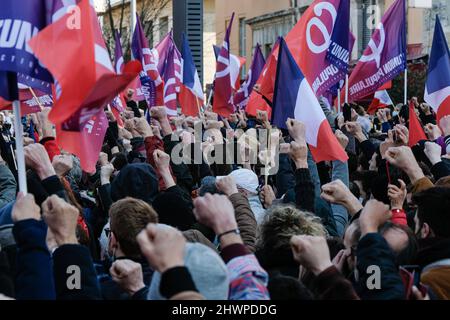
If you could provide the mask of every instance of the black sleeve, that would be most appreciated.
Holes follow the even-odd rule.
[[[395,263],[395,258],[393,252],[384,238],[378,233],[369,233],[362,237],[358,243],[357,252],[357,268],[359,276],[358,286],[359,292],[359,296],[364,300],[397,300],[405,299],[405,293],[403,284],[397,267]],[[376,286],[369,288],[369,284],[376,284],[377,280],[376,277],[379,277],[379,287]]]
[[[431,171],[436,181],[443,177],[449,176],[450,174],[450,165],[443,161],[440,161],[431,167]]]
[[[160,290],[161,294],[168,299],[178,293],[185,291],[194,291],[198,292],[191,275],[189,271],[186,267],[175,267],[166,271],[161,275]]]
[[[58,176],[54,175],[47,178],[41,181],[41,183],[44,188],[50,197],[53,193],[54,194],[58,195],[61,199],[67,200],[67,196],[64,188]]]
[[[141,114],[139,110],[138,105],[135,100],[130,100],[126,102],[127,107],[131,108],[134,113],[134,117],[141,117]]]
[[[372,158],[373,155],[376,151],[376,149],[372,142],[368,141],[370,140],[365,140],[359,144],[359,146],[364,155],[368,161]]]
[[[277,194],[277,198],[279,198],[285,194],[289,189],[293,189],[295,186],[295,179],[294,174],[289,156],[286,154],[279,154],[279,168],[276,177]]]
[[[132,300],[142,300],[146,301],[148,296],[149,288],[148,286],[144,286],[143,288],[133,294],[131,297]]]
[[[105,140],[110,148],[112,148],[116,146],[118,146],[118,141],[119,137],[118,132],[118,126],[117,121],[113,121],[115,122],[109,122],[108,128],[107,128],[105,136]]]
[[[314,185],[311,178],[310,174],[309,169],[303,169],[297,169],[295,173],[295,178],[296,182],[295,189],[296,204],[298,208],[309,212],[314,213],[315,212],[314,208],[315,200]]]
[[[176,178],[177,185],[179,186],[186,192],[190,195],[193,187],[193,179],[188,167],[185,163],[175,164],[171,161],[170,163],[172,171]],[[163,139],[164,145],[164,149],[165,153],[171,155],[172,151],[179,142],[179,141],[171,141],[171,135],[166,135]]]
[[[76,244],[67,244],[56,249],[53,255],[54,265],[54,275],[57,299],[66,300],[76,300],[85,299],[94,300],[101,299],[100,287],[96,277],[96,273],[94,267],[89,251],[86,247]]]

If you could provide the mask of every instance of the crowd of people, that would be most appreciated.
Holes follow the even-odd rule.
[[[165,107],[151,107],[149,122],[141,105],[132,100],[128,100],[126,109],[118,119],[106,109],[109,125],[94,174],[83,172],[78,157],[59,148],[53,126],[48,119],[49,108],[23,118],[28,194],[18,193],[13,115],[5,110],[0,113],[0,291],[3,299],[49,299],[157,300],[166,299],[263,300],[391,299],[425,300],[450,299],[450,115],[437,121],[433,109],[413,98],[416,113],[428,138],[409,148],[409,106],[391,106],[378,110],[376,115],[368,115],[363,107],[352,103],[350,119],[323,106],[325,114],[339,142],[348,154],[348,162],[328,161],[315,163],[305,139],[309,124],[287,118],[286,130],[272,127],[266,111],[253,118],[241,110],[224,119],[208,108],[197,117],[167,117]],[[193,160],[196,146],[201,150],[200,161],[177,161],[173,158]],[[234,150],[231,161],[223,161],[228,154],[227,150]],[[200,142],[195,128],[200,128]],[[267,144],[261,142],[265,133]]]

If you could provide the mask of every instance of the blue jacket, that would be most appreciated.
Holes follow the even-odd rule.
[[[44,222],[33,219],[28,219],[14,223],[13,232],[17,246],[17,276],[15,281],[16,289],[16,299],[21,300],[26,300],[41,299],[50,300],[55,299],[56,296],[54,283],[51,257],[46,244],[46,239],[47,227]]]

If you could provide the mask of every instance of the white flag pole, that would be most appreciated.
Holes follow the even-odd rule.
[[[14,123],[14,129],[16,141],[15,140],[16,146],[16,158],[18,170],[19,191],[25,194],[27,193],[27,187],[26,174],[24,154],[23,135],[23,128],[21,120],[20,100],[13,101]]]
[[[337,96],[338,103],[338,107],[337,110],[339,114],[341,111],[341,89],[338,89]]]
[[[130,35],[130,45],[132,44],[132,40],[136,24],[136,0],[131,0],[130,3],[130,13],[131,19],[130,24],[131,22]]]
[[[407,87],[408,73],[408,69],[406,68],[404,72],[404,105],[408,104],[407,103]]]
[[[348,104],[348,82],[349,78],[347,73],[346,75],[345,82],[345,103]]]

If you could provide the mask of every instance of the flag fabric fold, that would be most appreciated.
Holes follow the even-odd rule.
[[[263,69],[265,64],[265,60],[260,48],[260,44],[257,44],[254,50],[252,63],[247,75],[246,79],[239,89],[235,94],[233,98],[234,104],[241,109],[247,105],[251,93],[252,93],[254,85],[255,85]]]
[[[187,38],[183,32],[182,40],[183,41],[181,53],[182,59],[182,66],[181,71],[182,79],[182,83],[179,96],[179,101],[181,106],[182,114],[189,116],[195,116],[199,114],[199,108],[203,106],[204,100],[204,96],[201,83],[199,77],[192,55]]]
[[[272,113],[272,123],[281,128],[286,128],[286,119],[293,118],[303,122],[306,127],[306,141],[310,148],[313,157],[316,162],[328,160],[335,160],[346,161],[348,157],[336,138],[314,93],[309,83],[301,71],[289,50],[285,41],[281,39],[279,49],[276,78],[275,84],[274,101]]]
[[[149,107],[164,105],[164,83],[160,73],[158,70],[158,62],[159,60],[157,50],[153,49],[150,49],[148,41],[145,35],[138,15],[136,15],[136,24],[132,40],[132,45],[131,45],[133,57],[142,63],[142,69],[140,73],[140,79],[143,92]]]
[[[338,68],[330,62],[327,58],[328,51],[332,34],[335,27],[341,0],[315,0],[302,15],[300,19],[290,32],[286,35],[285,40],[297,64],[300,68],[311,86],[315,95],[319,97],[338,81],[342,76]],[[261,83],[261,93],[270,100],[273,95],[274,87],[275,68],[278,51],[275,49],[268,59],[270,68]],[[342,31],[347,32],[348,28]]]
[[[227,117],[235,111],[232,101],[233,88],[231,84],[231,77],[230,44],[229,42],[230,34],[234,17],[234,12],[233,14],[227,28],[225,36],[221,49],[217,58],[215,80],[214,90],[213,111],[222,116]]]
[[[406,21],[405,0],[396,0],[385,13],[382,18],[368,45],[349,78],[348,86],[349,102],[356,101],[373,93],[382,85],[395,77],[406,69]]]
[[[394,105],[387,91],[385,90],[380,90],[375,92],[374,97],[374,98],[371,103],[367,110],[367,114],[374,115],[378,109],[381,109],[391,105]]]
[[[426,80],[424,100],[431,106],[436,113],[438,121],[444,116],[450,114],[450,55],[447,41],[438,16],[436,18],[435,28],[432,46],[428,68],[427,80]]]
[[[427,140],[427,138],[425,134],[421,124],[415,112],[414,102],[413,104],[412,100],[409,105],[409,136],[408,143],[409,147],[416,145],[419,141],[423,140]]]
[[[95,171],[95,164],[100,151],[100,147],[96,144],[94,149],[85,147],[80,149],[80,141],[72,137],[80,137],[87,132],[92,136],[92,131],[88,130],[89,123],[94,119],[101,119],[99,113],[103,112],[103,108],[119,93],[123,91],[138,74],[142,67],[139,61],[133,61],[125,65],[122,75],[116,74],[110,59],[103,39],[94,8],[90,5],[89,0],[83,0],[78,3],[79,15],[79,28],[67,28],[73,18],[71,11],[65,10],[66,14],[62,15],[53,14],[53,22],[31,39],[28,43],[35,54],[49,70],[57,82],[55,86],[54,105],[49,115],[49,119],[55,124],[59,133],[57,137],[60,147],[79,156],[83,170],[90,172]],[[106,126],[108,122],[100,122],[102,126]],[[103,132],[106,128],[94,132]]]

